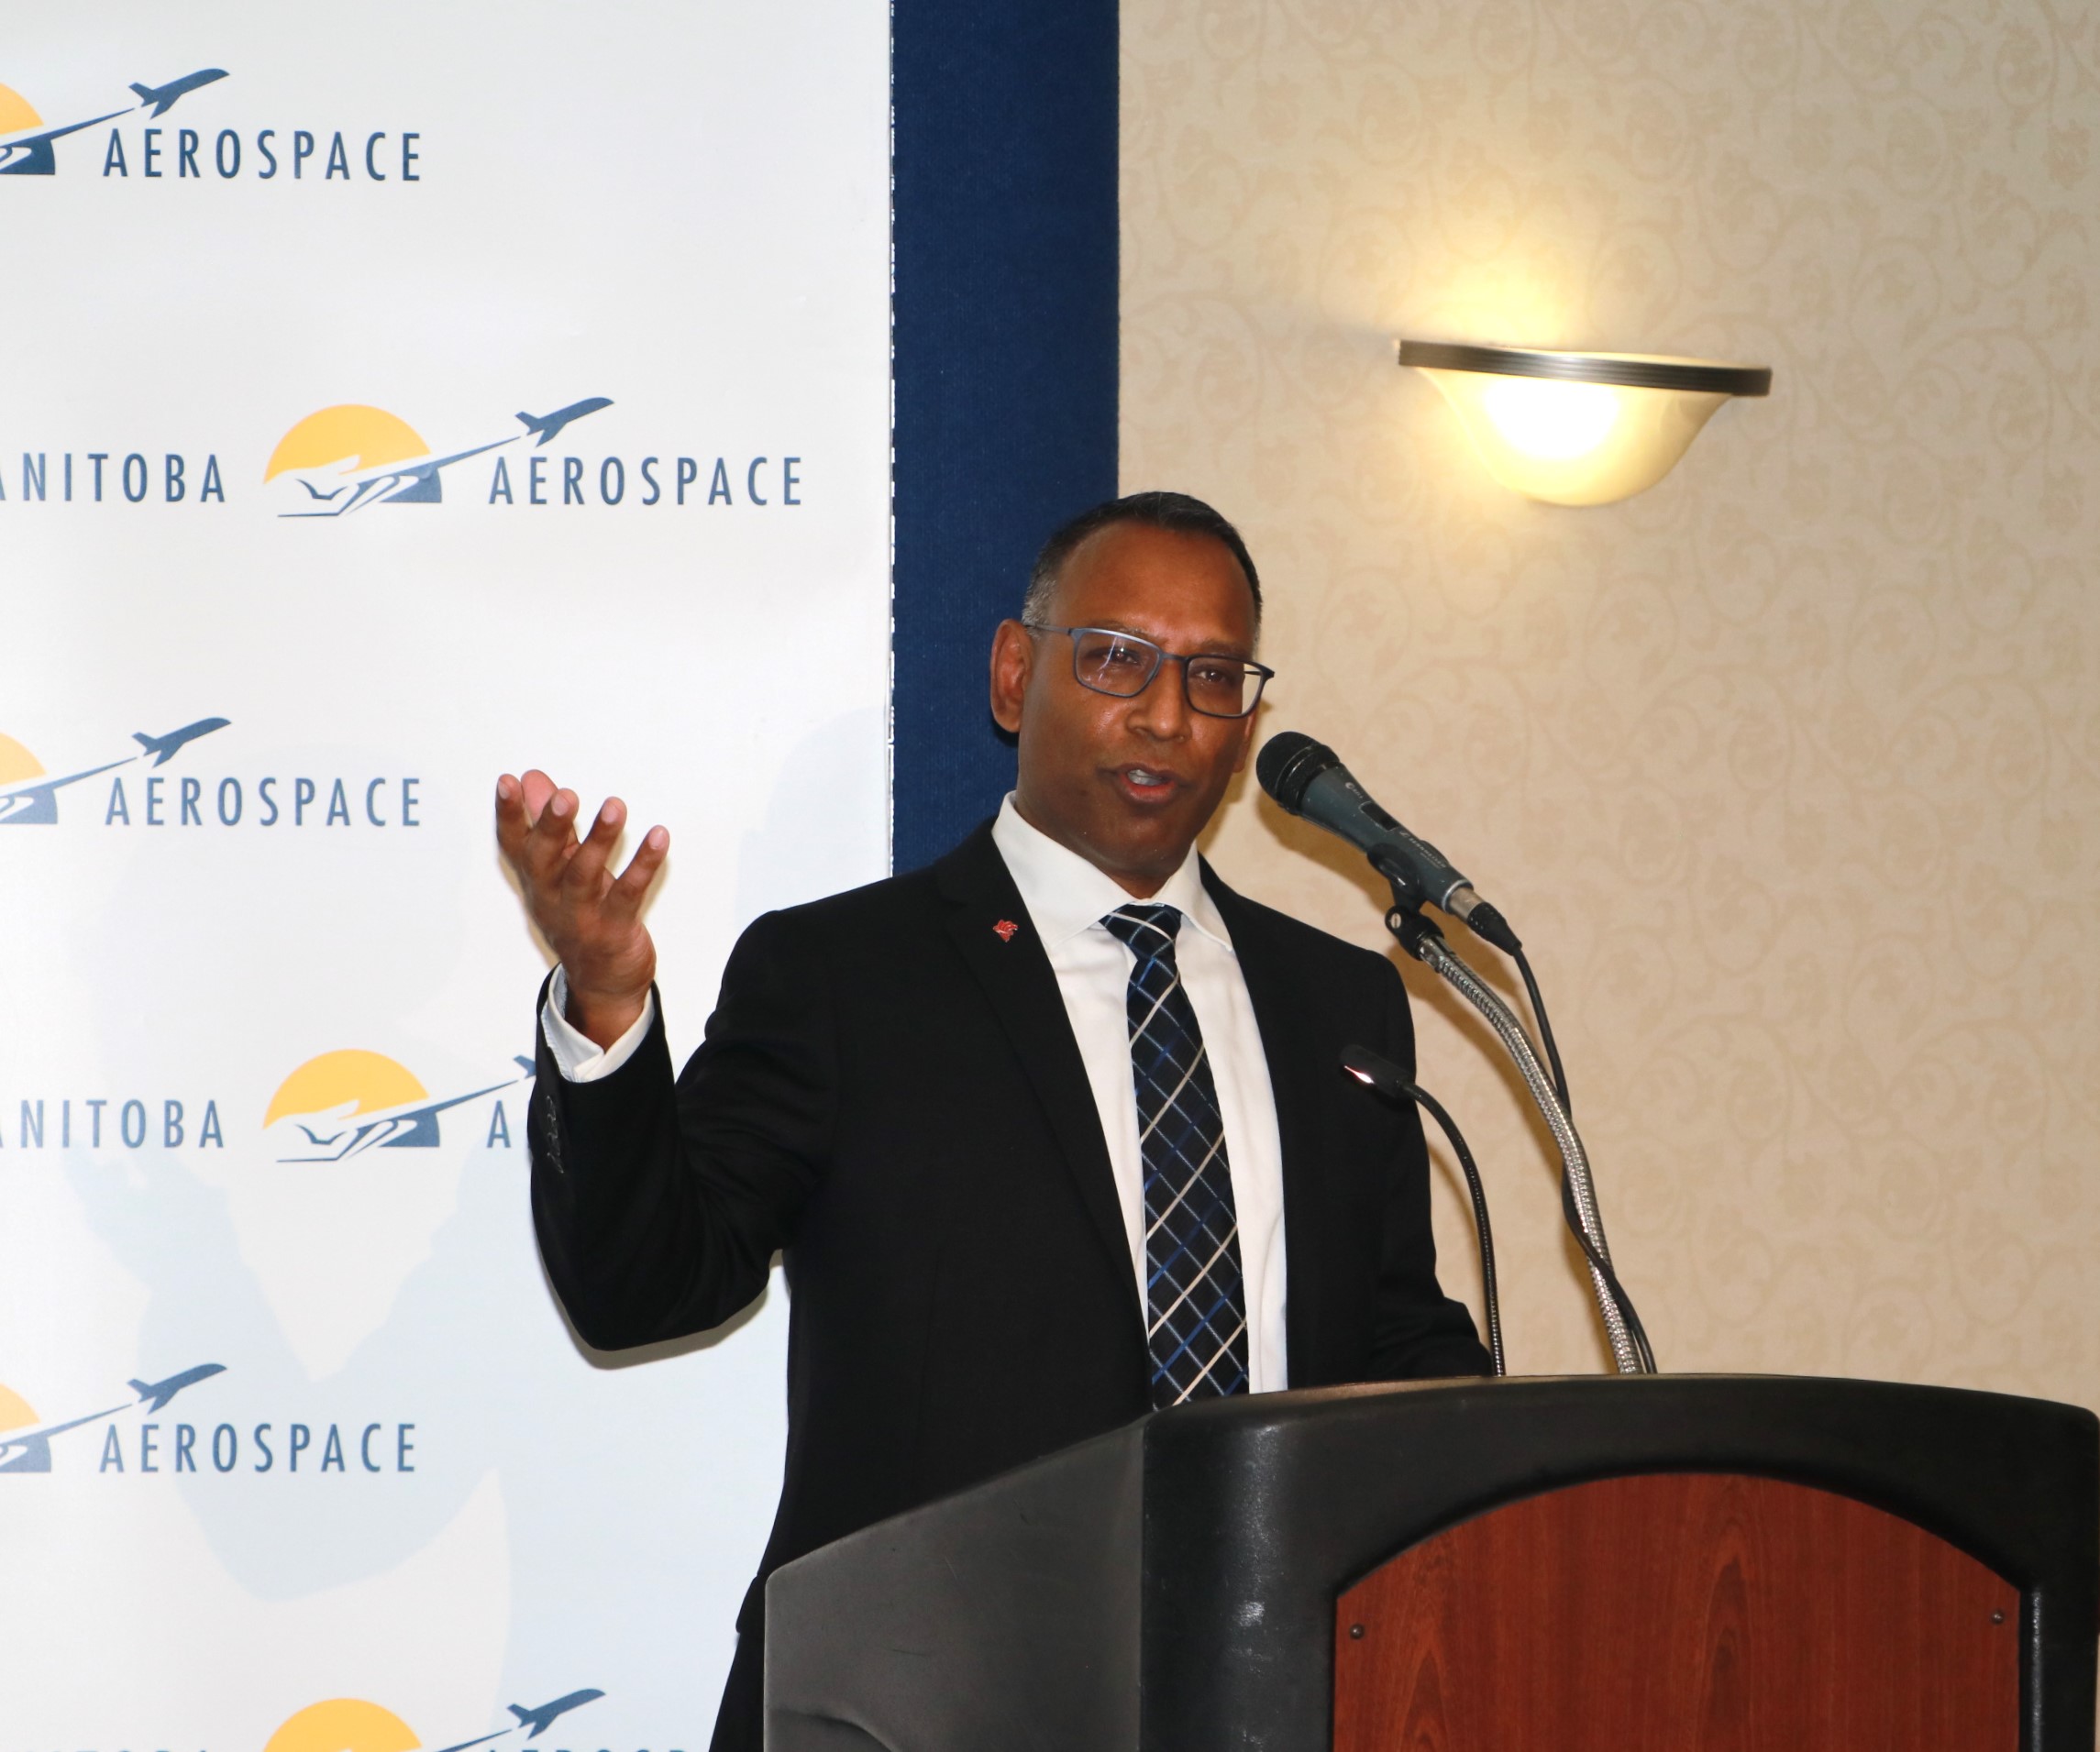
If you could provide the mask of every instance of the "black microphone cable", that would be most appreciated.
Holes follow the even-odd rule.
[[[1521,975],[1554,1087],[1564,1111],[1572,1117],[1572,1107],[1564,1071],[1538,983],[1520,942],[1510,953]]]
[[[1487,1314],[1497,1375],[1502,1374],[1498,1297],[1485,1195],[1476,1164],[1453,1119],[1440,1103],[1402,1074],[1388,1060],[1363,1046],[1350,1046],[1341,1057],[1343,1070],[1392,1100],[1408,1099],[1420,1103],[1435,1118],[1457,1153],[1471,1193],[1479,1240]],[[1592,1243],[1583,1227],[1564,1165],[1558,1181],[1564,1224],[1615,1305],[1647,1372],[1659,1373],[1652,1348],[1634,1304],[1610,1264]]]
[[[1562,1205],[1564,1222],[1587,1262],[1604,1282],[1648,1374],[1660,1373],[1643,1325],[1632,1303],[1608,1261],[1604,1260],[1584,1230],[1571,1185],[1564,1169],[1561,1178]]]
[[[1507,1376],[1492,1235],[1484,1186],[1475,1160],[1453,1117],[1436,1098],[1404,1075],[1389,1061],[1362,1046],[1350,1046],[1342,1053],[1341,1067],[1358,1081],[1392,1100],[1409,1099],[1429,1112],[1440,1126],[1457,1156],[1467,1185],[1475,1217],[1483,1284],[1484,1310],[1494,1377]]]

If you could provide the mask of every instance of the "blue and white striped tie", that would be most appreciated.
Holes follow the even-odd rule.
[[[1175,949],[1182,915],[1172,906],[1151,904],[1121,908],[1101,922],[1133,952],[1127,1002],[1135,1100],[1140,1134],[1146,1232],[1146,1295],[1154,1406],[1246,1391],[1248,1382],[1245,1295],[1223,1123],[1200,1030],[1178,973]]]

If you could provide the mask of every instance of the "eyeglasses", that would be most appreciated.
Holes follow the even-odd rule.
[[[1068,634],[1072,642],[1074,676],[1082,687],[1118,699],[1141,695],[1167,660],[1182,666],[1186,702],[1198,714],[1226,719],[1244,718],[1257,707],[1265,683],[1276,671],[1257,663],[1216,654],[1178,655],[1137,635],[1108,628],[1059,626],[1023,622],[1031,632]]]

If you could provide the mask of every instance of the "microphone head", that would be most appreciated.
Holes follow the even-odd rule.
[[[1359,1044],[1345,1047],[1340,1058],[1340,1067],[1354,1078],[1392,1101],[1404,1102],[1412,1098],[1411,1085],[1398,1067],[1381,1055]]]
[[[1307,789],[1321,774],[1341,765],[1334,751],[1302,733],[1286,730],[1271,737],[1258,753],[1255,764],[1257,780],[1263,788],[1281,808],[1295,815],[1301,813]]]

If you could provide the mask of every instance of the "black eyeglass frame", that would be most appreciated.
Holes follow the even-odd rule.
[[[1275,678],[1276,671],[1257,662],[1217,653],[1174,654],[1146,638],[1119,628],[1094,626],[1062,626],[1023,621],[1019,623],[1032,633],[1065,634],[1070,636],[1074,680],[1082,687],[1110,698],[1136,699],[1150,687],[1167,660],[1181,665],[1184,699],[1191,712],[1232,722],[1250,717],[1259,705],[1267,680]],[[1089,682],[1079,672],[1079,636],[1091,632],[1152,651],[1155,659],[1143,682],[1131,692],[1123,695]],[[1206,657],[1241,664],[1255,681],[1254,695],[1241,711],[1230,714],[1210,711],[1197,704],[1188,688],[1188,664]]]

